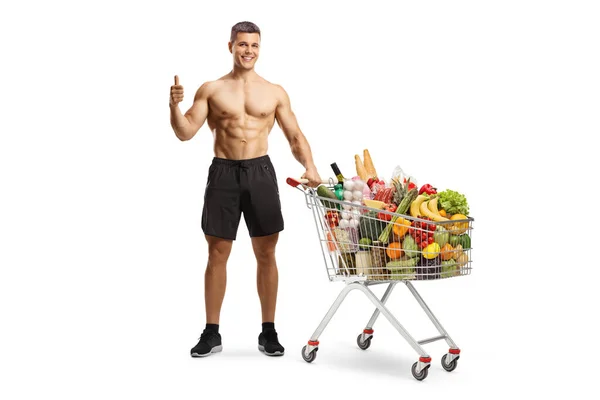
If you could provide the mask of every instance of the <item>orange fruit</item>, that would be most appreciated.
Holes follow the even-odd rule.
[[[400,242],[391,242],[386,249],[386,253],[389,258],[392,259],[397,259],[401,257],[403,253]]]

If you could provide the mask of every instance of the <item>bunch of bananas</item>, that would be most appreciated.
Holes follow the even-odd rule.
[[[413,217],[419,217],[424,216],[429,218],[434,221],[448,221],[449,219],[441,215],[438,210],[438,196],[428,199],[428,197],[424,195],[418,195],[415,200],[411,203],[410,208],[410,215]]]

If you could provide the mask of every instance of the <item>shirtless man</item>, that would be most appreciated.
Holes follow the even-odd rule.
[[[232,27],[229,50],[233,57],[233,70],[217,80],[204,83],[197,91],[191,108],[183,115],[177,105],[183,98],[183,88],[176,77],[170,93],[170,117],[173,130],[181,141],[190,140],[206,121],[214,137],[214,158],[209,168],[202,218],[202,227],[208,246],[208,260],[205,276],[205,298],[206,326],[196,346],[190,350],[192,357],[203,357],[222,350],[221,336],[218,331],[220,312],[226,286],[226,266],[242,213],[249,231],[257,264],[257,285],[262,311],[262,330],[258,339],[258,349],[268,355],[283,355],[284,347],[279,343],[274,324],[278,279],[275,251],[279,233],[284,227],[276,175],[268,154],[268,136],[276,120],[290,144],[293,155],[306,169],[302,177],[309,180],[309,186],[315,187],[322,182],[313,161],[310,146],[298,125],[287,94],[281,86],[268,82],[253,70],[260,52],[260,29],[252,22],[240,22]]]

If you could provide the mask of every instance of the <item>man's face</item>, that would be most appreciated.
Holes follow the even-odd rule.
[[[257,33],[237,33],[237,38],[233,43],[229,42],[229,49],[233,56],[235,65],[244,69],[252,69],[259,55],[260,43],[260,35]]]

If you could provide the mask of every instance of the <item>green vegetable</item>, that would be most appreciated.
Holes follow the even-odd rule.
[[[394,225],[401,214],[405,214],[408,210],[411,202],[417,197],[418,193],[417,189],[413,189],[405,195],[403,199],[394,212],[395,214],[387,225],[382,232],[378,239],[380,241],[383,243],[388,243],[390,234],[392,230]]]
[[[396,269],[402,269],[408,267],[412,267],[417,265],[418,259],[414,258],[409,258],[403,257],[397,260],[387,262],[386,267],[386,268],[391,270]]]
[[[418,191],[415,187],[406,194],[398,206],[395,212],[399,214],[405,215],[409,208],[411,203],[415,200],[418,195]]]
[[[365,214],[361,216],[359,225],[361,238],[370,238],[373,242],[377,240],[384,228],[384,223],[377,219],[377,211],[370,211]]]
[[[390,270],[390,275],[391,279],[397,280],[408,279],[415,279],[415,267],[418,262],[418,258],[401,257],[400,259],[388,262],[386,265],[386,269]]]
[[[372,240],[366,237],[364,237],[359,240],[360,249],[365,250],[369,248],[372,244]]]
[[[466,197],[458,192],[450,190],[446,190],[438,194],[439,198],[438,203],[447,213],[452,214],[462,214],[468,216],[469,211],[469,207],[467,202]]]
[[[449,243],[454,247],[460,244],[461,240],[459,236],[455,235],[451,235],[449,239]]]
[[[464,250],[472,248],[471,247],[471,239],[469,235],[468,234],[464,234],[459,236],[458,235],[459,240],[459,244],[461,244]]]
[[[438,243],[440,247],[443,247],[448,241],[450,237],[450,233],[444,228],[440,225],[436,226],[436,230],[433,235],[434,239],[434,242]]]
[[[377,239],[381,242],[387,244],[389,240],[390,233],[393,227],[394,223],[397,218],[397,216],[393,216],[391,222],[387,224],[387,225],[383,230]]]
[[[453,260],[449,260],[447,261],[442,261],[442,265],[441,276],[443,278],[453,276],[455,275],[457,269],[457,265],[455,261]]]
[[[402,244],[402,248],[407,257],[414,258],[417,260],[420,254],[419,247],[413,237],[407,234],[404,239]]]
[[[319,185],[317,189],[317,195],[323,198],[327,198],[335,200],[338,200],[335,193],[323,185]],[[339,204],[322,199],[320,199],[320,200],[324,206],[325,207],[329,209],[340,209],[340,205]]]

